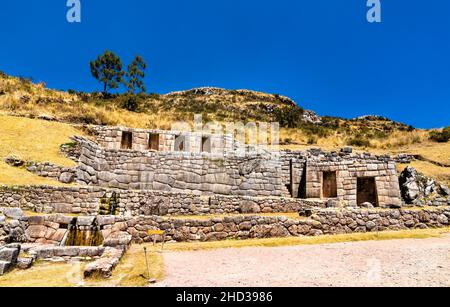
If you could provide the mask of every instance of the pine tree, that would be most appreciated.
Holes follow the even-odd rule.
[[[122,80],[124,73],[122,69],[122,63],[120,58],[111,51],[105,51],[103,55],[97,57],[96,61],[91,61],[90,64],[91,72],[94,78],[96,78],[99,82],[103,83],[104,88],[103,93],[106,97],[108,94],[108,89],[114,89],[118,88]]]
[[[145,62],[141,56],[136,56],[132,63],[128,64],[128,70],[126,74],[127,80],[125,84],[127,87],[130,93],[135,93],[138,89],[141,93],[146,91],[145,85],[143,80],[145,76],[145,70],[147,66]]]

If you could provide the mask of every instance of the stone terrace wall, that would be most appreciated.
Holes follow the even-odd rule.
[[[449,226],[450,208],[445,209],[425,210],[403,210],[399,209],[375,210],[347,210],[343,211],[331,210],[322,210],[318,212],[309,219],[301,220],[293,220],[285,217],[239,216],[201,220],[175,220],[158,217],[135,217],[127,220],[128,233],[132,235],[135,242],[148,242],[153,239],[148,235],[148,230],[162,229],[166,231],[166,240],[185,241],[213,241],[231,239],[263,238],[299,236],[315,236],[329,234],[359,233],[392,230],[402,230],[420,228],[436,228]]]
[[[33,162],[28,162],[26,169],[30,172],[39,176],[44,177],[50,178],[64,183],[71,183],[75,181],[76,173],[76,168],[71,168],[59,166],[48,162],[41,163]]]
[[[82,144],[82,152],[77,173],[77,178],[80,184],[96,185],[110,188],[150,190],[173,192],[191,192],[199,194],[211,194],[257,196],[289,196],[289,192],[283,182],[280,160],[258,155],[247,157],[230,156],[223,159],[211,154],[145,152],[126,150],[103,150],[94,142],[79,139]]]
[[[320,201],[315,202],[298,199],[271,197],[265,198],[217,195],[208,197],[185,193],[176,193],[157,191],[123,190],[116,190],[94,187],[42,187],[0,187],[0,207],[18,207],[25,210],[43,213],[58,213],[71,214],[94,215],[98,214],[100,201],[104,197],[111,197],[113,191],[117,193],[119,201],[119,214],[135,216],[140,215],[192,215],[238,213],[281,212],[294,212],[306,206],[324,206]]]
[[[42,186],[32,186],[10,187],[4,186],[0,188],[0,206],[9,207],[17,207],[24,210],[42,213],[55,213],[78,214],[97,214],[101,197],[105,194],[106,190],[100,188],[90,187],[64,187]]]

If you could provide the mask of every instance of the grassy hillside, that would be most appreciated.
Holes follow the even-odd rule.
[[[112,95],[106,98],[96,93],[65,92],[47,89],[44,84],[35,84],[26,79],[12,77],[0,73],[0,114],[38,118],[54,119],[62,122],[107,125],[120,125],[132,127],[169,129],[174,121],[183,120],[192,122],[194,114],[202,114],[204,121],[213,120],[223,123],[227,121],[277,121],[282,125],[280,139],[282,149],[300,150],[311,147],[320,147],[327,150],[335,150],[347,145],[353,146],[358,150],[367,150],[378,153],[398,154],[403,152],[421,155],[429,160],[450,165],[450,143],[436,143],[429,140],[431,131],[416,129],[410,126],[377,116],[368,116],[355,119],[345,119],[327,116],[319,117],[296,105],[294,101],[281,95],[261,93],[247,90],[226,90],[214,88],[203,88],[160,95],[156,94],[145,94],[136,96],[122,95]],[[55,151],[61,143],[66,142],[69,135],[74,132],[69,125],[36,121],[43,130],[54,129],[58,130],[49,144]],[[421,171],[438,179],[450,182],[450,171],[448,167],[444,167],[425,161],[419,161],[414,164]],[[8,146],[24,154],[23,148],[35,148],[33,144],[19,145],[10,142]],[[0,132],[15,135],[20,131],[7,128]],[[54,152],[46,159],[57,161],[59,157]],[[22,135],[27,135],[24,123],[23,130]],[[43,160],[43,156],[36,156],[36,160]],[[44,131],[40,136],[49,136]],[[14,122],[8,127],[15,127]]]
[[[59,152],[59,146],[70,141],[69,137],[75,135],[83,135],[83,133],[67,124],[31,119],[0,115],[0,121],[1,125],[0,134],[0,184],[13,185],[20,185],[49,184],[54,185],[59,183],[55,181],[37,176],[30,173],[24,169],[12,167],[6,164],[4,160],[8,156],[16,156],[29,161],[43,162],[47,161],[64,166],[75,166],[74,162],[62,156]]]

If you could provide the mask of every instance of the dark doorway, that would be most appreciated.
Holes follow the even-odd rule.
[[[337,179],[336,172],[323,172],[323,187],[322,185],[323,195],[322,193],[323,198],[336,198],[337,196]]]
[[[132,149],[132,133],[130,132],[124,132],[126,131],[122,132],[121,147],[121,149]]]
[[[202,137],[201,150],[201,152],[211,153],[211,138],[207,137]]]
[[[299,188],[299,193],[298,191],[299,198],[305,199],[306,197],[306,191],[307,167],[305,162],[304,167],[301,176],[301,178]]]
[[[357,179],[357,205],[359,206],[364,203],[367,202],[371,203],[373,206],[378,207],[378,198],[377,194],[376,181],[374,177],[363,177]]]
[[[185,136],[176,136],[175,141],[175,151],[186,151],[186,147]]]
[[[155,151],[159,151],[159,134],[150,134],[149,137],[149,149]]]

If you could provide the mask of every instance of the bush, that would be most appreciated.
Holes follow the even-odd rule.
[[[281,127],[288,128],[298,128],[303,122],[303,118],[304,110],[299,107],[295,106],[293,107],[288,107],[276,109],[274,110],[275,120],[279,123]]]
[[[348,140],[347,141],[347,145],[351,146],[362,147],[370,147],[371,144],[370,141],[362,136],[357,136]]]
[[[430,140],[435,141],[433,142],[443,143],[448,142],[450,139],[450,127],[446,127],[441,131],[432,131],[430,134]]]
[[[307,140],[307,144],[310,145],[316,145],[318,141],[318,138],[315,136],[309,136]]]
[[[121,104],[121,107],[127,110],[132,112],[136,112],[139,108],[140,103],[140,99],[135,95],[131,94],[125,96]]]

